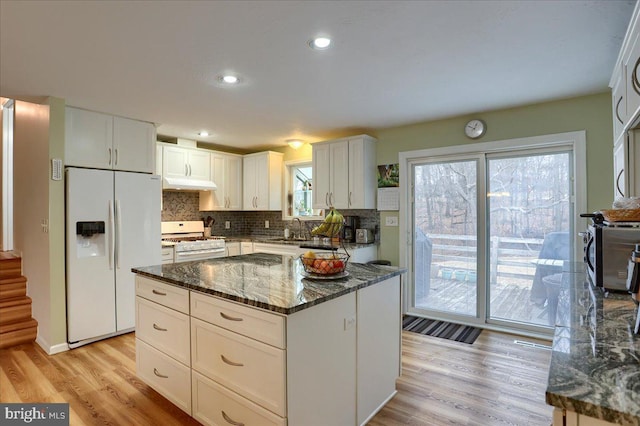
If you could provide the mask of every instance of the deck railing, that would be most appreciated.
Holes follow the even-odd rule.
[[[498,275],[503,277],[531,279],[535,272],[535,266],[532,262],[537,259],[544,240],[540,238],[491,237],[490,242],[490,248],[489,252],[490,260],[491,282],[497,282]],[[459,265],[465,263],[473,265],[475,270],[477,249],[476,245],[477,237],[470,235],[427,234],[428,238],[432,241],[432,265],[439,265],[441,269],[450,267],[459,270],[472,270]]]

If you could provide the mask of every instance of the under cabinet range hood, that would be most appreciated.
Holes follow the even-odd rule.
[[[190,179],[186,178],[168,177],[163,177],[163,189],[176,190],[183,190],[212,191],[217,189],[217,185],[213,181],[199,180]]]

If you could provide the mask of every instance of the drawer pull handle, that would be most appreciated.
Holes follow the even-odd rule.
[[[166,296],[166,293],[161,292],[154,289],[153,288],[152,293],[157,295]]]
[[[244,426],[244,423],[235,421],[228,417],[224,411],[221,411],[223,417],[225,421],[226,421],[230,424],[236,426]]]
[[[224,314],[226,313],[220,312],[220,316],[223,318],[227,320],[234,321],[243,321],[243,318],[234,317]]]
[[[163,375],[158,372],[156,368],[154,368],[154,374],[159,377],[162,378],[167,378],[170,376]]]
[[[160,331],[167,331],[167,329],[166,328],[162,328],[158,326],[154,323],[153,326],[154,329]]]
[[[238,366],[239,367],[244,366],[244,364],[231,361],[228,359],[223,355],[221,355],[221,360],[227,364],[234,366]]]

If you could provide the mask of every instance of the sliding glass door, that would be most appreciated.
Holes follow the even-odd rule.
[[[414,189],[414,208],[413,212],[414,224],[415,306],[422,309],[457,315],[475,317],[477,313],[477,197],[478,160],[461,159],[451,161],[416,164],[413,169]]]
[[[489,152],[443,157],[418,158],[410,161],[411,194],[410,199],[413,237],[411,242],[412,310],[424,316],[470,324],[492,323],[511,329],[549,330],[555,319],[555,310],[562,276],[563,262],[571,260],[573,225],[572,189],[573,185],[572,151],[565,146],[556,148],[510,150],[498,153]]]
[[[489,220],[488,240],[489,252],[489,319],[547,326],[554,326],[558,293],[561,285],[563,262],[571,259],[570,235],[572,214],[571,201],[571,152],[537,153],[515,156],[495,156],[487,158],[488,200],[487,205]]]

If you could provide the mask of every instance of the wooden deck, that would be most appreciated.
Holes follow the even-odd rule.
[[[496,319],[503,319],[545,326],[550,325],[546,306],[541,306],[530,301],[530,295],[531,281],[520,279],[504,279],[492,285],[490,289],[490,317]],[[465,315],[476,316],[476,283],[452,279],[432,278],[430,282],[430,288],[428,294],[416,299],[416,308],[439,310]]]

